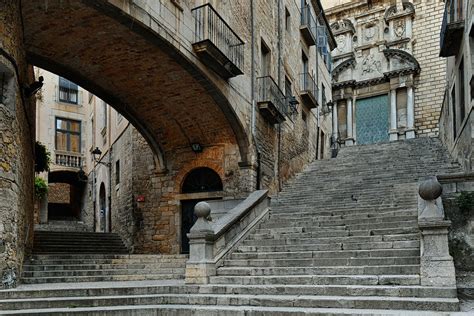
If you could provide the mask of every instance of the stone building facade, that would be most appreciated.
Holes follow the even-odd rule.
[[[440,120],[440,137],[452,154],[460,163],[466,171],[473,171],[473,127],[474,121],[472,113],[474,102],[474,3],[470,1],[453,1],[446,1],[443,26],[441,30],[440,55],[446,58],[447,80]]]
[[[325,104],[331,99],[328,52],[336,46],[320,3],[315,0],[298,3],[289,0],[271,1],[212,1],[201,6],[194,1],[154,1],[104,0],[96,5],[81,1],[43,3],[26,0],[20,7],[16,1],[6,1],[1,4],[2,29],[0,47],[4,53],[0,69],[3,75],[2,96],[3,101],[1,145],[9,155],[2,155],[2,189],[8,190],[8,199],[1,201],[3,233],[0,237],[6,248],[2,253],[9,266],[20,268],[25,246],[33,236],[33,151],[36,109],[25,94],[35,77],[30,64],[51,71],[89,91],[111,106],[135,127],[136,131],[124,127],[120,137],[104,141],[102,131],[95,137],[95,147],[81,141],[84,161],[91,161],[90,150],[98,146],[102,153],[101,162],[87,180],[96,178],[95,189],[85,194],[84,206],[95,200],[95,210],[81,209],[80,219],[101,231],[100,209],[109,209],[110,219],[105,221],[105,228],[120,232],[130,248],[151,253],[182,253],[185,233],[183,217],[192,215],[192,204],[204,199],[228,199],[241,197],[258,188],[266,188],[275,195],[287,181],[314,159],[328,158],[331,130],[331,116]],[[100,205],[101,182],[106,201]],[[94,122],[100,122],[100,113],[94,113]],[[50,22],[58,19],[65,23],[60,26]],[[116,169],[120,171],[120,184],[116,179]],[[133,159],[126,155],[131,146]],[[210,25],[210,16],[219,23]],[[219,26],[219,32],[207,32]],[[83,94],[84,105],[90,100]],[[87,121],[92,113],[84,113]],[[132,221],[137,229],[129,229]]]
[[[427,136],[436,136],[438,132],[438,122],[445,84],[445,69],[444,62],[437,51],[444,3],[437,1],[328,1],[326,12],[338,45],[332,56],[334,60],[333,85],[334,117],[338,118],[333,122],[337,126],[333,136],[341,145],[364,144]]]

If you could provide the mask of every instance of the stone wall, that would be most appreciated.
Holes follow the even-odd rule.
[[[22,49],[22,31],[18,1],[9,0],[0,2],[0,65],[0,73],[6,76],[4,99],[0,101],[0,273],[2,277],[10,269],[14,269],[18,278],[25,253],[31,245],[33,234],[33,185],[34,173],[33,169],[34,119],[34,104],[23,96],[20,87],[30,81],[32,77],[32,70],[28,69]]]
[[[416,88],[415,93],[415,126],[420,136],[437,136],[439,128],[438,123],[446,85],[446,68],[445,59],[439,57],[439,48],[441,24],[443,19],[444,5],[444,1],[426,0],[415,0],[414,2],[416,13],[413,26],[414,36],[416,42],[413,46],[413,54],[417,59],[420,64],[421,70],[420,74],[415,81]]]

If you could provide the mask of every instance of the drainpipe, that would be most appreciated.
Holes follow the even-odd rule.
[[[319,89],[319,60],[318,55],[319,57],[318,44],[318,34],[319,16],[320,15],[316,14],[316,35],[315,33],[316,38],[315,53],[316,71],[315,76],[316,84],[318,88],[318,93],[320,90],[322,94],[322,89]],[[320,136],[320,115],[319,117],[320,107],[315,110],[317,111],[316,116],[316,123],[317,127],[316,132],[316,147],[315,160],[318,160],[320,148],[320,140],[319,142]],[[316,98],[319,99],[319,92]],[[319,105],[322,109],[323,104]],[[314,8],[315,10],[315,14],[316,12],[316,8]],[[321,102],[323,98],[321,96]]]
[[[256,135],[256,111],[255,88],[255,80],[256,82],[255,73],[255,19],[254,17],[255,13],[255,9],[254,0],[251,0],[251,53],[252,57],[251,64],[251,97],[252,107],[251,124],[251,128],[252,138],[255,145],[256,154],[257,158],[256,183],[256,189],[258,190],[260,189],[261,175],[260,177],[261,169],[261,158],[260,149]]]
[[[281,63],[282,57],[282,52],[281,54],[282,49],[281,14],[281,0],[276,0],[278,1],[277,6],[277,13],[278,15],[277,21],[278,46],[278,61],[277,68],[278,84],[280,85],[282,81],[281,69],[282,61]],[[282,191],[281,190],[281,183],[280,170],[281,162],[280,164],[281,158],[281,122],[278,125],[278,131],[277,166],[277,174],[278,188],[278,192]]]
[[[112,206],[111,202],[112,188],[112,158],[113,146],[111,140],[111,130],[112,132],[111,123],[111,108],[108,104],[106,110],[108,113],[108,134],[109,156],[108,162],[109,184],[109,191],[108,202],[109,206],[107,216],[106,222],[108,227],[106,227],[106,231],[111,232],[112,222],[111,224],[112,218],[111,214]]]

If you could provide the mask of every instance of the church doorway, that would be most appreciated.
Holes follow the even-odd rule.
[[[368,98],[358,99],[356,103],[355,113],[356,121],[356,136],[357,144],[370,144],[389,141],[389,123],[390,115],[389,110],[388,95],[381,95]]]

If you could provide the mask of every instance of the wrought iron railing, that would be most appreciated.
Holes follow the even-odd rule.
[[[232,63],[240,69],[243,69],[244,57],[244,43],[236,33],[231,28],[227,23],[217,12],[209,3],[197,7],[191,10],[195,19],[195,42],[199,42],[207,40],[211,41]]]
[[[55,154],[55,164],[61,166],[67,167],[78,168],[82,167],[82,159],[83,159],[82,155],[83,154],[70,152],[56,151]]]
[[[447,0],[445,5],[445,9],[443,17],[442,25],[440,35],[440,46],[443,47],[447,34],[447,30],[449,25],[451,24],[460,22],[464,20],[463,13],[463,0]]]
[[[300,90],[303,91],[312,93],[314,98],[317,99],[318,95],[318,88],[316,83],[314,79],[310,73],[306,72],[300,74]]]
[[[287,108],[286,104],[287,104],[285,96],[277,84],[271,76],[257,77],[258,93],[258,102],[271,102],[277,109],[281,114],[287,113]]]
[[[306,5],[302,7],[301,12],[301,26],[307,26],[309,30],[314,39],[316,40],[316,35],[317,23],[311,10],[311,6],[310,5]]]
[[[78,100],[79,94],[77,89],[72,89],[67,87],[61,86],[59,86],[59,101],[62,102],[70,103],[74,104],[78,104],[79,102]]]

